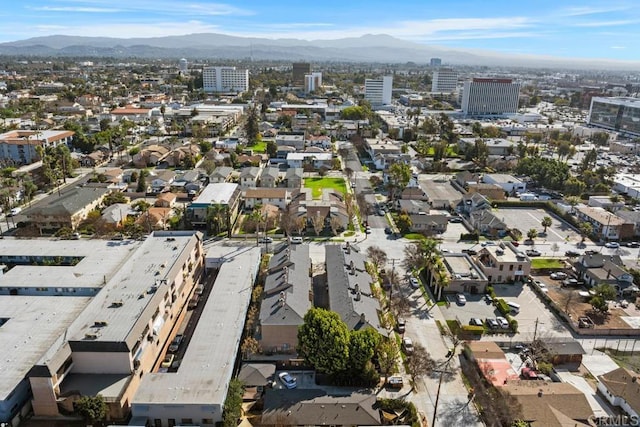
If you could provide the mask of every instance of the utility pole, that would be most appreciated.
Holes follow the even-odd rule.
[[[444,374],[448,369],[449,364],[453,357],[455,356],[456,352],[457,343],[454,342],[454,348],[450,353],[447,359],[441,366],[443,366],[443,369],[440,374],[435,403],[434,404],[434,412],[432,422],[430,426],[435,427],[436,424],[437,412],[439,400],[441,385],[443,380]]]
[[[536,318],[535,325],[534,333],[533,338],[533,342],[537,341],[536,340],[537,330],[539,322],[539,318]]]

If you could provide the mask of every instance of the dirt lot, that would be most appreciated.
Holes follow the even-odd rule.
[[[640,316],[640,310],[635,309],[634,301],[630,301],[629,307],[623,310],[618,304],[610,306],[609,312],[606,316],[599,313],[593,312],[591,306],[586,299],[580,296],[579,292],[585,289],[579,288],[560,287],[560,281],[552,280],[547,276],[533,276],[535,280],[539,280],[547,286],[548,290],[548,295],[562,311],[568,313],[571,319],[575,321],[581,317],[588,316],[594,323],[596,329],[632,328],[631,326],[620,317],[623,316]]]

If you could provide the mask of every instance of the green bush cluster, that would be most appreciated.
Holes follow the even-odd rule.
[[[499,299],[494,299],[496,306],[501,313],[502,315],[506,317],[510,315],[511,310],[509,306],[505,300],[501,298]]]
[[[461,241],[477,241],[481,238],[480,237],[477,231],[473,231],[475,232],[464,234],[465,233],[461,233],[460,238]]]
[[[482,326],[468,325],[462,325],[461,330],[465,333],[472,335],[483,335],[486,329]]]

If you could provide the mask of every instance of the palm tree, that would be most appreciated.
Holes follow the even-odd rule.
[[[544,233],[546,236],[547,228],[550,227],[552,224],[552,220],[550,216],[544,216],[541,222],[541,224],[544,228]]]
[[[435,274],[435,284],[438,294],[437,299],[440,300],[442,292],[444,288],[448,287],[450,281],[448,272],[441,259],[437,259],[435,263],[434,276]]]
[[[534,242],[534,240],[538,235],[538,230],[534,228],[531,228],[527,233],[527,238],[533,242]]]
[[[206,216],[207,230],[211,230],[212,233],[216,235],[226,228],[225,226],[229,224],[224,224],[226,207],[220,204],[215,204],[208,207]]]

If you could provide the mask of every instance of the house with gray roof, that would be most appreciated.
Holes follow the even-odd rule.
[[[379,302],[372,293],[371,286],[374,280],[366,270],[365,265],[367,257],[348,245],[344,248],[339,245],[325,245],[329,309],[339,314],[350,330],[363,330],[369,328],[373,328],[381,334],[387,336],[388,332],[380,323],[378,314],[380,310]]]
[[[303,168],[288,168],[285,175],[285,179],[288,188],[301,188],[303,181]]]
[[[223,166],[217,168],[210,174],[209,179],[209,184],[229,182],[229,181],[234,170],[232,167]]]
[[[101,204],[104,197],[112,191],[103,185],[97,184],[89,184],[84,187],[77,187],[60,195],[49,197],[43,200],[41,204],[26,211],[25,214],[31,224],[35,225],[42,235],[52,234],[64,227],[74,230],[77,228],[81,221],[85,219],[88,213],[93,210]]]
[[[473,228],[483,235],[493,237],[503,237],[508,232],[508,228],[505,222],[500,219],[490,210],[480,210],[472,212],[469,216],[469,222]]]
[[[271,188],[276,187],[278,180],[279,176],[279,172],[278,168],[274,167],[266,167],[262,172],[260,176],[260,187],[269,187]]]
[[[426,212],[421,212],[417,214],[410,214],[411,226],[410,231],[432,235],[444,233],[447,229],[448,221],[448,216],[441,214],[430,214]]]
[[[240,185],[242,189],[250,188],[253,187],[257,187],[258,180],[260,176],[261,170],[259,167],[244,167],[240,172]]]
[[[584,254],[575,265],[579,278],[584,281],[587,286],[595,286],[599,284],[609,284],[621,292],[633,285],[633,276],[626,271],[623,267],[623,260],[617,255],[605,255],[598,253],[594,254]]]
[[[271,258],[264,285],[263,298],[260,311],[260,332],[259,340],[262,350],[271,353],[288,353],[295,352],[298,340],[297,339],[298,327],[303,324],[304,315],[312,307],[310,270],[309,245],[283,245]]]

